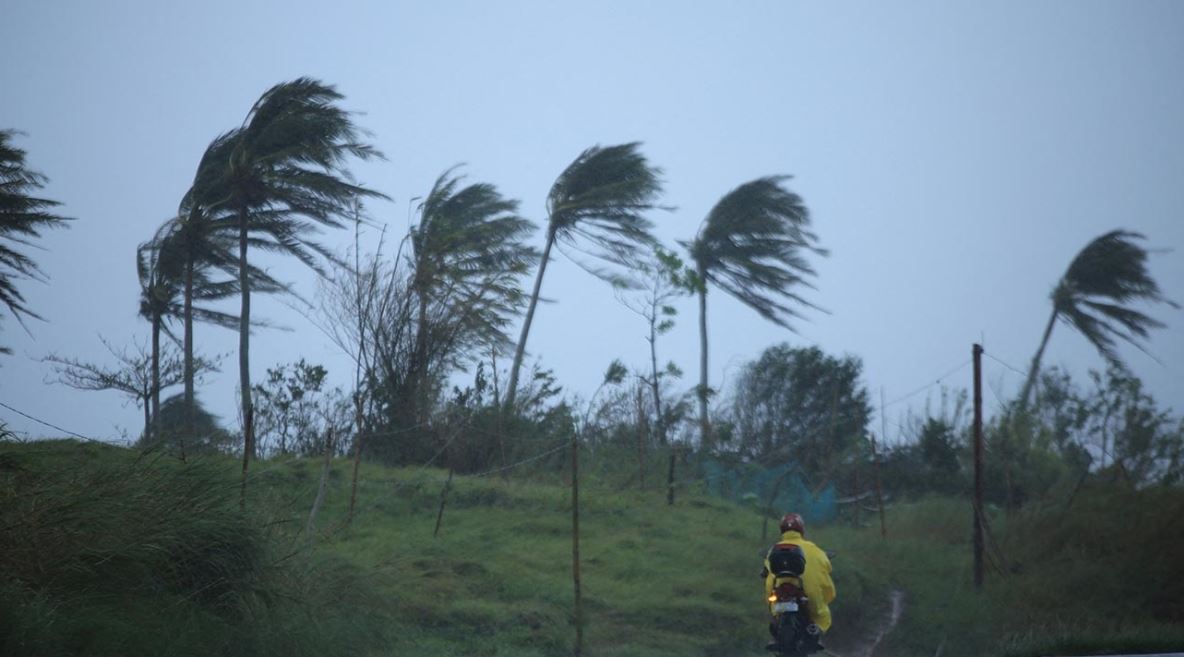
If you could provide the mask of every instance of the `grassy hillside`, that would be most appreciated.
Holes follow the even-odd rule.
[[[282,655],[347,654],[366,645],[366,637],[358,631],[379,625],[369,606],[363,572],[329,553],[289,553],[291,543],[263,513],[240,514],[230,460],[180,464],[168,459],[100,445],[59,442],[0,446],[0,655]]]
[[[567,655],[573,640],[569,490],[554,475],[550,484],[497,478],[457,478],[449,495],[439,537],[432,537],[446,473],[432,470],[365,467],[359,495],[361,513],[352,528],[331,533],[321,545],[374,574],[389,604],[392,624],[391,654],[436,655]],[[684,491],[675,507],[666,506],[662,490],[623,490],[589,482],[581,494],[582,572],[587,653],[606,655],[723,655],[760,653],[766,637],[762,584],[758,576],[765,546],[761,540],[761,519],[753,512],[712,497]],[[316,475],[310,464],[292,462],[266,474],[270,488],[293,489],[301,482],[312,483]],[[327,526],[344,516],[348,468],[342,463],[325,516]],[[854,599],[862,586],[838,580]]]
[[[238,511],[237,463],[219,457],[187,464],[113,448],[57,442],[0,447],[0,655],[567,655],[572,651],[570,497],[559,472],[454,479],[439,535],[433,536],[445,472],[423,468],[389,469],[364,464],[355,523],[344,527],[351,464],[336,461],[314,537],[303,535],[321,466],[310,459],[256,463],[245,515]],[[1088,639],[1140,646],[1181,646],[1180,566],[1163,556],[1181,539],[1180,491],[1130,493],[1131,500],[1086,490],[1068,512],[1056,508],[994,523],[1006,574],[991,573],[985,594],[970,590],[969,519],[963,501],[935,500],[891,509],[887,541],[874,529],[811,527],[811,537],[833,553],[839,599],[829,645],[838,655],[852,655],[883,620],[890,589],[905,590],[905,616],[879,647],[877,656],[1035,654],[1058,641]],[[766,636],[760,581],[761,519],[753,511],[684,488],[675,507],[665,506],[663,492],[610,485],[601,479],[581,487],[585,644],[587,655],[759,655]],[[1098,539],[1096,519],[1106,505],[1142,509],[1126,529],[1130,542]],[[1100,578],[1098,562],[1123,564]]]
[[[939,654],[947,656],[1008,655],[1014,657],[1184,651],[1184,560],[1179,557],[1184,538],[1184,489],[1133,490],[1099,487],[1083,489],[1070,506],[1060,499],[1055,504],[1035,505],[1010,517],[996,510],[991,515],[984,591],[973,590],[972,525],[969,506],[964,500],[936,499],[898,505],[888,513],[889,539],[864,540],[850,558],[863,570],[905,593],[905,611],[900,622],[877,649],[877,657]]]

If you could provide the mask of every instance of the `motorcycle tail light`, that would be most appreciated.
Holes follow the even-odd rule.
[[[784,601],[800,599],[805,597],[804,591],[796,585],[791,583],[782,583],[776,587],[774,594],[770,596],[770,602],[779,601]]]

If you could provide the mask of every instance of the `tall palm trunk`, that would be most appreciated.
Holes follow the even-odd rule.
[[[1032,361],[1028,375],[1020,396],[1019,403],[1019,409],[1022,411],[1026,409],[1030,395],[1038,375],[1043,353],[1049,341],[1052,330],[1059,313],[1059,309],[1054,308],[1044,332],[1042,340],[1036,353]]]
[[[545,247],[542,255],[527,312],[525,316],[519,341],[517,345],[505,397],[505,405],[506,409],[512,409],[515,401],[520,370],[525,354],[525,346],[539,297],[543,278],[549,259],[556,235],[553,227],[549,227]]]
[[[239,355],[241,400],[243,419],[244,447],[242,471],[242,486],[240,494],[240,507],[245,505],[245,493],[250,459],[254,456],[253,409],[251,394],[249,367],[250,297],[247,254],[248,250],[248,216],[246,208],[239,208],[239,274],[241,298],[240,320]]]
[[[699,287],[699,327],[701,348],[700,361],[700,382],[698,391],[700,411],[700,427],[701,431],[700,444],[701,448],[705,449],[709,447],[710,429],[708,410],[708,354],[706,286],[706,272],[701,263],[698,267]]]
[[[151,356],[152,360],[151,405],[151,416],[146,415],[145,437],[155,440],[158,427],[154,431],[153,424],[159,422],[160,400],[160,343],[161,317],[157,311],[152,317],[152,352]],[[145,403],[146,409],[149,404]]]
[[[194,265],[192,253],[187,253],[185,267],[183,323],[183,370],[185,411],[184,416],[184,437],[191,437],[194,432],[194,419],[193,415],[195,400],[194,382],[193,335],[193,309]]]

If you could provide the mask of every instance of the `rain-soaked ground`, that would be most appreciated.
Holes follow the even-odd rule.
[[[889,596],[889,605],[872,632],[866,636],[860,637],[850,642],[844,641],[836,635],[835,640],[836,645],[832,647],[828,646],[821,654],[833,657],[873,657],[882,640],[891,632],[899,621],[904,609],[905,594],[901,590],[893,590]]]
[[[832,638],[833,644],[824,637],[823,642],[825,646],[824,650],[814,655],[829,657],[872,657],[876,654],[876,650],[885,637],[894,629],[903,614],[905,601],[904,591],[894,590],[889,593],[889,605],[871,632],[863,636],[848,638],[836,633]],[[1183,654],[1171,657],[1184,657]],[[765,652],[766,656],[773,654]],[[753,655],[759,654],[754,651]]]

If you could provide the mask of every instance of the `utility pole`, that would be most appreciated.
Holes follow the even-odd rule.
[[[972,346],[973,364],[973,388],[974,392],[973,401],[974,414],[973,427],[974,453],[974,582],[975,589],[981,591],[983,583],[984,520],[983,515],[983,456],[982,411],[981,362],[982,347],[976,343]]]
[[[884,514],[884,509],[878,452],[874,435],[872,437],[873,462],[876,485],[877,499],[879,510],[882,538],[886,538],[886,524]],[[883,385],[880,389],[881,413],[881,438],[887,447],[886,413],[885,394]]]

